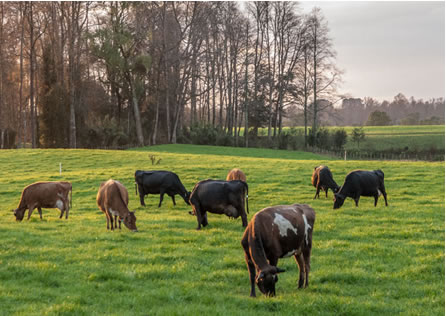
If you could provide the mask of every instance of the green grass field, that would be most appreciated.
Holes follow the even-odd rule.
[[[407,147],[411,150],[418,150],[429,149],[433,147],[440,149],[445,148],[445,125],[432,125],[404,126],[399,125],[395,126],[363,126],[366,137],[365,141],[359,144],[359,149],[364,150],[386,150],[390,148],[403,148]],[[347,132],[348,136],[347,143],[345,147],[348,150],[358,149],[358,145],[351,140],[351,133],[354,127],[349,126],[347,127],[328,127],[329,130],[343,128]],[[267,129],[264,128],[259,131],[260,135],[267,136]],[[304,127],[296,127],[297,130],[304,131]],[[290,130],[286,126],[285,131]]]
[[[330,160],[313,154],[297,152],[184,145],[162,145],[137,150],[117,151],[93,150],[1,150],[0,156],[0,314],[5,315],[367,315],[445,315],[445,278],[445,190],[445,163],[357,161]],[[276,298],[259,297],[249,298],[249,278],[240,241],[244,230],[240,219],[232,220],[223,215],[208,214],[209,226],[196,232],[196,218],[187,214],[190,209],[177,195],[177,206],[166,196],[161,208],[157,207],[159,196],[146,197],[147,207],[141,207],[135,193],[133,174],[136,169],[164,169],[176,172],[189,191],[198,180],[210,178],[223,179],[232,167],[239,167],[246,173],[250,191],[248,220],[263,207],[280,204],[309,203],[316,211],[313,239],[312,265],[309,288],[297,290],[298,268],[293,258],[280,259],[278,265],[287,271],[279,276]],[[326,163],[332,170],[335,180],[341,185],[346,174],[353,169],[383,169],[390,206],[380,198],[377,208],[373,207],[373,198],[362,197],[357,209],[352,200],[347,200],[341,209],[334,211],[331,191],[328,199],[313,200],[315,189],[310,185],[313,167]],[[30,221],[16,222],[11,210],[17,206],[23,186],[39,180],[63,180],[73,182],[73,206],[68,220],[58,218],[60,212],[55,209],[43,209],[43,222],[35,210]],[[110,177],[119,180],[130,190],[130,209],[136,210],[138,233],[131,232],[124,227],[121,231],[107,231],[105,216],[97,207],[95,199],[99,184]],[[162,159],[159,166],[151,166],[149,154]],[[59,162],[63,163],[63,175],[59,177]]]

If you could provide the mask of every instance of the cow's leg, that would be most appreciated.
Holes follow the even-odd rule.
[[[68,197],[67,198],[64,202],[65,206],[65,212],[66,210],[65,217],[67,219],[68,219],[69,211],[70,210],[70,206],[69,202]]]
[[[305,278],[304,280],[305,274],[305,267],[304,258],[302,253],[294,255],[295,260],[299,267],[299,277],[298,288],[300,288],[304,287],[305,283]]]
[[[316,193],[314,197],[315,200],[317,196],[318,199],[319,197],[320,192],[321,186],[320,188],[319,184],[317,184],[316,189]]]
[[[59,219],[61,219],[63,216],[65,212],[65,206],[64,204],[60,210],[61,212]]]
[[[119,228],[121,231],[121,220],[118,219],[119,224]]]
[[[311,246],[311,242],[309,246],[309,247],[303,251],[303,256],[305,263],[305,283],[304,287],[308,287],[309,283],[309,274],[311,266]]]
[[[29,220],[34,209],[34,206],[32,206],[28,208],[28,218],[27,219]]]
[[[201,228],[202,220],[202,216],[201,211],[199,206],[193,205],[192,204],[193,210],[197,218],[198,226],[197,225],[197,230],[200,230]]]
[[[357,195],[354,199],[356,207],[358,207],[358,203],[360,198],[360,195]]]
[[[112,232],[114,229],[114,225],[113,216],[111,215],[109,215],[109,217],[111,225],[110,225]]]
[[[208,224],[207,216],[207,212],[205,211],[204,210],[202,217],[202,222],[201,222],[203,227],[206,227]]]
[[[324,191],[325,191],[326,198],[328,198],[328,187],[324,187]]]
[[[144,194],[140,192],[140,202],[141,206],[145,206],[144,198]]]
[[[114,227],[116,230],[117,226],[117,217],[118,216],[114,215],[114,219],[115,223],[114,222],[115,225]]]
[[[42,212],[41,207],[36,208],[38,209],[38,211],[41,221],[43,219],[42,216]]]
[[[379,196],[379,194],[377,193],[375,193],[374,198],[374,205],[376,208],[378,200]]]
[[[250,296],[252,297],[256,297],[255,288],[255,283],[256,273],[255,266],[251,260],[250,258],[249,251],[248,252],[245,248],[244,254],[245,252],[245,259],[248,269],[250,277],[250,281],[251,287]]]
[[[164,193],[166,192],[162,191],[160,193],[160,199],[158,207],[161,207],[161,202],[162,204]]]
[[[176,206],[175,199],[175,195],[171,195],[172,201],[173,201],[173,205]]]

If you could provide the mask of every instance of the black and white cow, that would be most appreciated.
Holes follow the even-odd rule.
[[[275,296],[275,285],[278,280],[277,274],[285,271],[277,266],[278,259],[291,256],[294,256],[299,267],[300,273],[298,287],[300,288],[308,286],[308,277],[310,269],[310,261],[312,245],[312,236],[316,213],[310,206],[303,204],[294,204],[292,205],[283,205],[273,206],[265,208],[254,215],[244,233],[241,243],[245,253],[245,258],[250,276],[251,288],[250,296],[255,297],[255,282],[260,291],[266,295],[271,296]]]
[[[163,200],[164,193],[165,194],[169,195],[172,199],[174,205],[176,205],[175,200],[175,195],[178,194],[182,197],[187,204],[189,204],[189,200],[190,192],[186,191],[177,174],[169,171],[147,171],[137,170],[135,173],[135,181],[138,187],[140,198],[140,204],[145,207],[144,196],[150,194],[160,194],[160,199],[158,207],[160,207]]]
[[[246,196],[246,210],[249,214],[248,205],[248,186],[246,182],[239,180],[226,181],[220,180],[203,180],[196,184],[190,196],[190,203],[193,209],[193,213],[190,212],[191,215],[196,215],[197,217],[198,225],[197,230],[201,230],[201,225],[206,226],[208,225],[207,216],[207,212],[218,214],[225,214],[229,217],[237,218],[241,215],[243,228],[247,226],[247,217],[244,205]]]
[[[380,170],[369,171],[357,170],[349,173],[346,177],[343,185],[337,193],[335,193],[334,204],[333,208],[337,209],[341,207],[347,197],[353,198],[357,207],[360,196],[373,196],[375,199],[375,208],[377,204],[378,198],[382,193],[387,207],[388,205],[387,200],[387,196],[384,184],[384,173]]]

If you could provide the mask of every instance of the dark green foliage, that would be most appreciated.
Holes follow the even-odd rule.
[[[385,126],[390,125],[392,121],[388,114],[386,112],[377,110],[372,112],[371,112],[366,123],[366,125],[371,126]]]
[[[332,144],[335,150],[336,149],[343,149],[345,145],[347,142],[347,132],[342,128],[340,129],[338,129],[332,132]]]
[[[354,127],[351,133],[352,141],[356,143],[359,149],[359,143],[365,140],[365,133],[363,127]]]

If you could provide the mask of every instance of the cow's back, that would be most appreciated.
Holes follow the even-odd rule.
[[[246,176],[240,169],[236,168],[233,168],[228,174],[226,178],[226,181],[236,180],[240,180],[246,182]]]
[[[101,183],[97,196],[97,203],[100,208],[104,210],[110,208],[117,208],[123,204],[127,206],[129,201],[128,192],[125,188],[119,181],[113,180],[108,180],[108,181]]]
[[[380,181],[378,175],[372,171],[356,170],[349,173],[346,177],[343,187],[345,191],[349,194],[358,193],[365,196],[369,195],[373,195],[378,190]]]
[[[24,190],[22,196],[26,204],[33,204],[33,205],[45,208],[54,208],[57,201],[62,199],[65,197],[63,193],[64,191],[62,186],[57,182],[37,182],[27,186]]]
[[[291,205],[280,205],[268,207],[256,213],[252,220],[253,222],[252,227],[256,227],[261,233],[262,242],[266,248],[276,249],[276,251],[281,250],[278,256],[283,256],[295,250],[299,247],[311,246],[312,232],[315,220],[315,212],[311,207],[305,204],[295,204]]]

